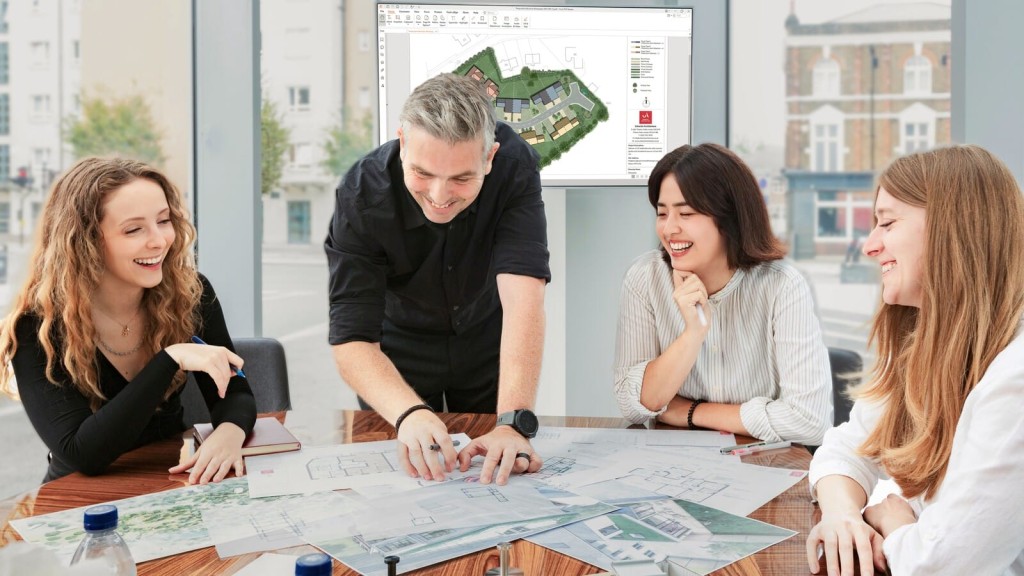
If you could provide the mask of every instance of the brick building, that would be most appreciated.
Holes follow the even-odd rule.
[[[825,23],[801,24],[793,12],[786,21],[785,65],[786,83],[786,137],[784,174],[788,183],[787,221],[793,258],[843,254],[851,243],[870,232],[874,179],[878,172],[897,156],[950,143],[950,52],[951,30],[949,5],[921,2],[902,4],[881,4]]]

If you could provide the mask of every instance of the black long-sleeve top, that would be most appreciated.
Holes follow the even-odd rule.
[[[179,389],[164,402],[163,398],[179,366],[165,350],[159,351],[130,382],[96,349],[100,387],[108,399],[95,413],[90,409],[89,400],[74,387],[60,361],[54,368],[54,378],[62,385],[56,386],[45,377],[46,355],[38,339],[40,317],[26,313],[15,326],[19,345],[12,362],[20,396],[32,424],[51,452],[51,461],[44,481],[49,481],[76,471],[89,475],[101,474],[123,453],[153,441],[178,435],[185,429]],[[210,411],[214,427],[224,422],[234,423],[247,433],[251,432],[256,416],[255,400],[246,379],[231,377],[225,398],[218,398],[215,382],[204,372],[194,372],[195,379]],[[208,344],[233,348],[220,305],[213,288],[205,277],[200,276],[203,287],[201,310],[202,323],[196,333]]]
[[[353,341],[380,342],[384,318],[407,330],[437,334],[462,334],[490,318],[500,307],[495,275],[508,273],[550,280],[545,213],[536,152],[506,124],[498,122],[494,140],[500,144],[476,200],[447,224],[430,223],[404,184],[399,143],[394,139],[368,154],[349,170],[336,190],[335,210],[325,244],[330,272],[329,288],[330,308],[329,343],[335,345]]]

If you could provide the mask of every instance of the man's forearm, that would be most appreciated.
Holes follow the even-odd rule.
[[[379,344],[364,342],[349,342],[344,344],[332,346],[333,355],[340,375],[351,388],[386,420],[393,424],[399,415],[409,407],[423,402],[403,379],[395,366],[381,350]]]
[[[544,297],[545,282],[539,279],[508,275],[499,275],[499,292],[502,298],[503,318],[499,367],[499,390],[497,406],[498,413],[521,408],[533,408],[539,379],[544,345],[545,324]]]

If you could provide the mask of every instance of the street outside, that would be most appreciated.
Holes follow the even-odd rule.
[[[281,341],[286,350],[292,406],[307,415],[323,415],[324,419],[332,418],[335,410],[357,408],[356,397],[337,375],[327,340],[327,267],[322,247],[315,246],[296,246],[264,247],[263,294],[263,334]],[[876,286],[871,284],[840,284],[840,261],[835,259],[796,262],[813,282],[827,345],[851,349],[865,355],[868,326],[878,298]],[[7,448],[0,476],[0,499],[37,487],[45,474],[47,450],[36,434],[19,403],[0,395],[0,432]],[[871,358],[865,358],[865,365],[870,366]]]

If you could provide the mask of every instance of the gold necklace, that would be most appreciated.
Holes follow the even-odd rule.
[[[121,337],[127,337],[131,331],[130,325],[138,316],[141,310],[141,305],[127,323],[122,323],[111,316],[98,307],[94,306],[94,309],[121,327]],[[117,353],[104,346],[105,349],[117,355]],[[130,354],[139,348],[137,347],[130,352],[123,355]],[[141,340],[140,345],[141,347]]]
[[[121,352],[113,349],[100,338],[97,336],[97,342],[104,350],[116,356],[122,357],[129,356],[137,352],[141,347],[143,343],[142,337],[134,347],[127,351]]]

